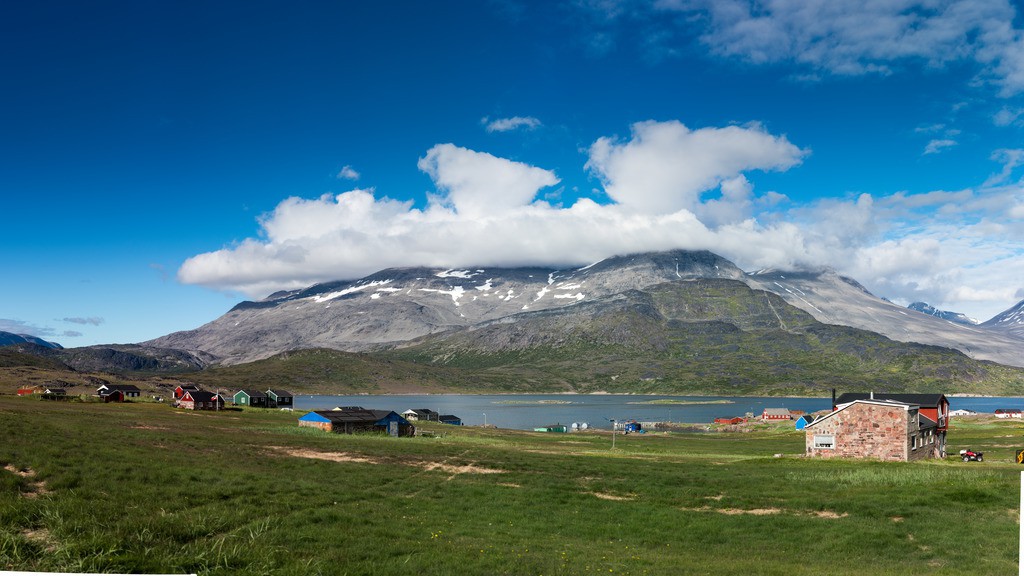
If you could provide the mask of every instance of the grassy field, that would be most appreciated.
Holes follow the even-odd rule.
[[[551,434],[433,425],[437,436],[395,439],[372,435],[341,436],[296,427],[297,413],[258,410],[187,413],[156,403],[107,404],[54,402],[0,395],[0,569],[52,571],[195,572],[202,574],[779,574],[1016,574],[1020,467],[1012,463],[1014,448],[1022,448],[1022,424],[984,419],[956,423],[949,436],[951,452],[967,446],[986,452],[985,463],[940,462],[894,463],[803,460],[803,433],[770,426],[748,433],[619,435],[612,451],[609,433]]]

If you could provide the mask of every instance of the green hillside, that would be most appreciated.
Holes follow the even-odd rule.
[[[897,342],[874,333],[848,327],[823,324],[771,293],[753,290],[740,282],[715,278],[663,284],[562,308],[524,313],[475,327],[432,335],[400,347],[368,353],[353,353],[322,349],[297,350],[250,363],[160,375],[142,371],[156,365],[170,367],[187,365],[175,351],[135,347],[118,355],[129,360],[109,365],[106,371],[152,380],[154,393],[163,393],[178,380],[191,381],[216,390],[284,388],[296,394],[473,393],[592,392],[751,395],[826,395],[831,388],[899,392],[927,392],[1024,395],[1024,370],[975,360],[957,351],[919,344]],[[0,365],[31,367],[60,372],[58,361],[8,350],[0,354]],[[99,365],[89,364],[91,372],[104,372]],[[123,372],[137,363],[140,370]],[[93,349],[89,358],[100,358]]]
[[[460,368],[504,391],[528,390],[545,383],[553,389],[568,389],[581,392],[692,393],[795,395],[819,395],[831,388],[1012,394],[1024,392],[1024,370],[973,360],[957,351],[910,343],[900,343],[864,330],[823,324],[772,294],[751,290],[741,283],[725,280],[703,280],[691,282],[663,284],[652,289],[632,292],[612,301],[587,303],[559,311],[522,315],[514,324],[495,323],[483,328],[430,337],[411,347],[390,352],[391,357],[422,363]]]

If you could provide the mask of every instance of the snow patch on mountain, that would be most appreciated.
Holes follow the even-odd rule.
[[[584,299],[585,295],[581,293],[575,294],[558,294],[554,295],[554,298],[559,299],[575,299],[576,301],[580,301]]]
[[[474,272],[467,270],[459,270],[449,269],[435,274],[436,277],[441,278],[451,278],[470,279],[485,272],[485,270],[477,270]]]
[[[449,295],[452,299],[456,307],[460,305],[459,301],[466,292],[462,286],[456,286],[450,290],[445,290],[421,288],[418,290],[421,292],[444,294]]]
[[[343,289],[343,290],[331,292],[323,295],[317,295],[312,298],[314,302],[319,303],[325,302],[350,294],[361,291],[365,289],[388,284],[393,281],[389,278],[388,280],[372,281],[368,283],[350,287]]]

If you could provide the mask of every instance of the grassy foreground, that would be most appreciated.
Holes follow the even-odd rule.
[[[1011,459],[1021,440],[1021,424],[986,420],[960,423],[950,433],[952,451],[969,446],[986,452],[986,462],[965,464],[957,460],[908,464],[802,459],[803,435],[785,428],[768,428],[744,434],[658,434],[617,436],[614,451],[608,433],[554,434],[433,426],[440,437],[401,438],[332,435],[296,427],[297,413],[255,410],[187,414],[153,402],[114,405],[54,402],[0,395],[0,570],[289,574],[872,574],[1016,574],[1020,468]]]

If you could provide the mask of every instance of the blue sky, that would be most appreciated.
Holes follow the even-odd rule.
[[[702,0],[530,2],[41,2],[0,6],[0,182],[5,206],[1,235],[0,330],[37,335],[69,346],[141,341],[211,321],[239,301],[327,280],[357,278],[388,266],[582,265],[618,253],[676,248],[711,249],[746,269],[831,267],[855,278],[878,295],[902,304],[918,300],[986,320],[1024,298],[1024,5],[1006,0],[845,2]]]

